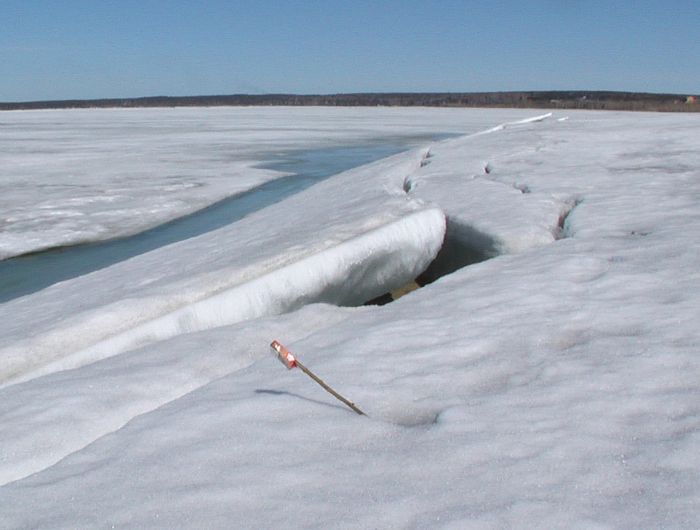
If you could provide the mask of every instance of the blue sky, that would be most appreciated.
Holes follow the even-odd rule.
[[[207,1],[103,0],[0,0],[0,101],[83,98],[249,93],[324,93],[382,91],[473,91],[568,89],[599,89],[685,93],[700,93],[700,0],[631,1],[539,0],[526,1],[410,0]]]

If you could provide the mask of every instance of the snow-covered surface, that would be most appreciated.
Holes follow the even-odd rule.
[[[455,528],[696,528],[700,511],[700,280],[697,265],[700,259],[700,122],[696,116],[576,112],[526,121],[494,111],[470,110],[472,122],[483,121],[485,132],[445,141],[341,174],[281,203],[212,233],[178,243],[0,305],[0,372],[6,385],[0,391],[0,528],[162,527]],[[460,270],[383,307],[336,307],[365,300],[412,277],[436,254],[446,228],[448,236],[497,257]],[[279,339],[306,364],[369,414],[357,417],[297,370],[288,371],[269,354],[270,340]],[[430,110],[410,110],[413,121]]]
[[[282,173],[257,167],[260,163],[274,161],[276,156],[297,150],[366,142],[376,138],[403,137],[436,133],[467,133],[486,126],[483,115],[444,109],[373,109],[253,108],[101,109],[4,112],[0,117],[0,259],[49,247],[68,245],[133,234],[279,177]],[[524,111],[501,111],[497,119],[508,120]]]

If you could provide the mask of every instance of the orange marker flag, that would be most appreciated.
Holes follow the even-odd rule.
[[[278,340],[273,340],[270,346],[275,353],[278,359],[290,370],[293,368],[297,367],[314,380],[328,392],[346,405],[359,415],[365,415],[355,404],[343,397],[307,368],[284,346]]]

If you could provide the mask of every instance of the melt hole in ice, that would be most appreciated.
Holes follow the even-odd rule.
[[[566,209],[562,212],[558,220],[557,227],[554,232],[555,240],[564,239],[570,237],[571,235],[568,223],[569,218],[572,213],[583,201],[583,199],[577,198],[573,199]]]

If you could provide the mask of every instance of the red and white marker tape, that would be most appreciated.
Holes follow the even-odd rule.
[[[289,350],[276,340],[274,340],[270,345],[273,350],[277,353],[277,358],[289,369],[297,367],[297,361],[293,354]]]
[[[278,340],[273,340],[270,345],[271,349],[275,352],[278,359],[290,370],[297,367],[335,397],[344,403],[360,416],[365,414],[353,403],[338,393],[329,386],[315,374],[305,366],[284,346]]]

